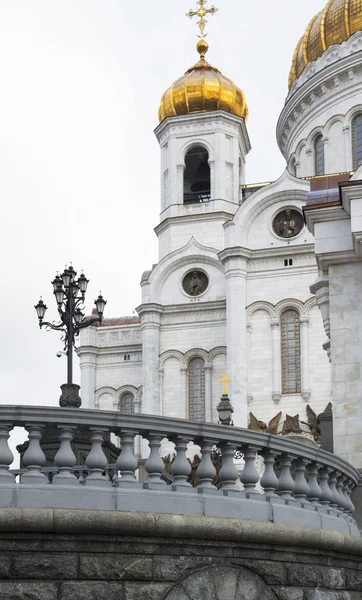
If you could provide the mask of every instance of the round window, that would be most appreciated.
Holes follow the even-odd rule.
[[[183,279],[182,284],[184,291],[189,295],[194,297],[199,296],[207,289],[209,281],[207,276],[204,272],[197,270],[193,270],[185,275]]]
[[[302,214],[297,210],[288,208],[281,211],[276,215],[273,221],[273,230],[279,237],[287,239],[292,238],[298,235],[303,228],[304,224]]]

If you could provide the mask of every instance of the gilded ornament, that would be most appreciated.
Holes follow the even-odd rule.
[[[185,15],[191,18],[196,17],[200,18],[197,23],[200,30],[199,39],[196,47],[200,57],[197,63],[187,70],[185,74],[174,82],[168,90],[162,96],[158,115],[160,123],[168,117],[180,116],[197,113],[217,111],[224,111],[245,119],[246,122],[248,115],[248,110],[244,94],[231,80],[226,77],[216,68],[211,65],[204,59],[209,46],[206,40],[205,28],[207,21],[204,17],[208,14],[214,15],[218,10],[213,5],[210,9],[204,8],[208,0],[198,0],[198,10],[191,10]]]
[[[339,44],[347,40],[358,31],[362,30],[362,4],[361,0],[329,0],[324,8],[316,15],[312,19],[309,23],[304,34],[297,44],[292,60],[292,64],[289,76],[289,86],[290,88],[294,80],[298,79],[308,64],[314,61],[322,55],[332,45]]]

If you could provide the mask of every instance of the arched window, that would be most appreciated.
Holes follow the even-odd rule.
[[[185,157],[184,186],[184,204],[190,204],[208,202],[211,197],[210,168],[208,160],[209,156],[207,150],[201,146],[195,146],[188,151]]]
[[[357,170],[362,164],[362,114],[358,114],[354,119],[352,125],[352,148],[353,166],[353,170]]]
[[[289,164],[289,171],[291,175],[295,177],[297,176],[296,161],[294,157],[293,157]]]
[[[323,138],[322,134],[318,134],[314,140],[314,147],[315,169],[315,175],[319,176],[324,175],[325,171],[324,145]]]
[[[120,412],[128,414],[133,414],[134,412],[134,397],[132,393],[130,392],[127,392],[123,393],[120,399],[120,404],[119,408]]]
[[[282,394],[301,393],[301,371],[300,348],[300,325],[299,314],[296,310],[288,309],[281,314],[280,322],[281,328],[281,358],[282,366]]]
[[[204,362],[201,358],[197,357],[189,361],[188,370],[188,385],[189,407],[189,418],[194,421],[205,422],[205,377]]]

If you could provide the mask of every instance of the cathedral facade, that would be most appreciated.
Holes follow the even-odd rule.
[[[325,176],[344,172],[349,179],[362,163],[362,5],[360,0],[334,0],[312,19],[295,50],[289,80],[289,92],[277,125],[277,142],[287,164],[279,179],[269,184],[245,184],[245,166],[250,146],[247,128],[248,111],[243,91],[205,60],[208,45],[203,36],[197,46],[199,60],[162,95],[158,125],[155,131],[161,151],[161,187],[160,220],[155,229],[159,242],[159,260],[141,276],[142,299],[136,316],[104,319],[101,325],[83,329],[79,351],[83,407],[136,412],[211,422],[218,422],[217,406],[222,389],[218,380],[225,371],[230,379],[229,393],[234,409],[234,425],[248,427],[250,413],[267,423],[281,411],[279,431],[288,413],[306,421],[307,404],[318,415],[332,399],[327,323],[320,318],[324,295],[314,296],[309,287],[319,278],[313,237],[304,224],[303,209],[312,186],[326,180]]]

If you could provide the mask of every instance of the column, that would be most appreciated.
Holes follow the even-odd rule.
[[[205,421],[209,423],[213,422],[212,399],[212,371],[213,367],[212,364],[205,364],[204,368],[205,370]]]
[[[211,200],[214,200],[215,198],[215,160],[209,160],[208,163],[209,163],[210,171],[210,180],[211,190],[210,188],[211,196]]]
[[[164,370],[165,369],[161,368],[159,370],[159,415],[162,416],[163,416],[163,384],[164,374]]]
[[[79,349],[77,353],[80,359],[81,383],[81,390],[82,408],[95,408],[96,375],[96,359],[98,352],[97,348],[91,349],[83,347]]]
[[[177,204],[183,204],[184,200],[184,173],[186,166],[185,164],[178,164],[177,167]]]
[[[187,419],[188,417],[188,390],[187,371],[187,367],[183,365],[182,367],[181,365],[181,379],[182,395],[181,399],[182,405],[184,412],[184,418]]]
[[[151,304],[144,304],[137,308],[138,313],[141,319],[142,345],[142,362],[143,384],[143,390],[142,413],[147,414],[159,414],[160,401],[159,368],[160,340],[160,330],[162,307],[157,304],[149,303]]]
[[[306,317],[300,317],[300,333],[301,355],[301,382],[302,396],[305,401],[308,402],[311,394],[309,387],[309,344],[308,327],[309,319]]]
[[[247,404],[250,405],[253,399],[252,393],[251,376],[251,336],[252,326],[251,322],[246,323],[247,341]]]
[[[343,126],[343,139],[344,151],[343,155],[344,159],[344,165],[343,167],[345,171],[349,171],[353,170],[352,151],[351,133],[350,132],[351,129],[349,125]]]
[[[306,149],[305,153],[307,157],[306,161],[307,163],[307,167],[305,171],[305,175],[307,176],[311,176],[315,174],[315,169],[313,163],[313,151],[311,148],[307,148],[309,149]]]
[[[323,137],[322,142],[323,140],[324,148],[324,173],[329,173],[329,165],[328,146],[329,138],[327,137]]]
[[[272,333],[272,398],[277,405],[280,401],[281,397],[281,355],[280,332],[280,323],[279,319],[274,319],[271,321]]]
[[[233,380],[229,386],[229,396],[234,409],[234,424],[239,427],[247,427],[248,423],[247,388],[247,362],[246,339],[246,291],[247,263],[252,251],[241,247],[233,247],[226,249],[219,253],[219,257],[225,268],[226,290],[227,343],[227,375]]]

